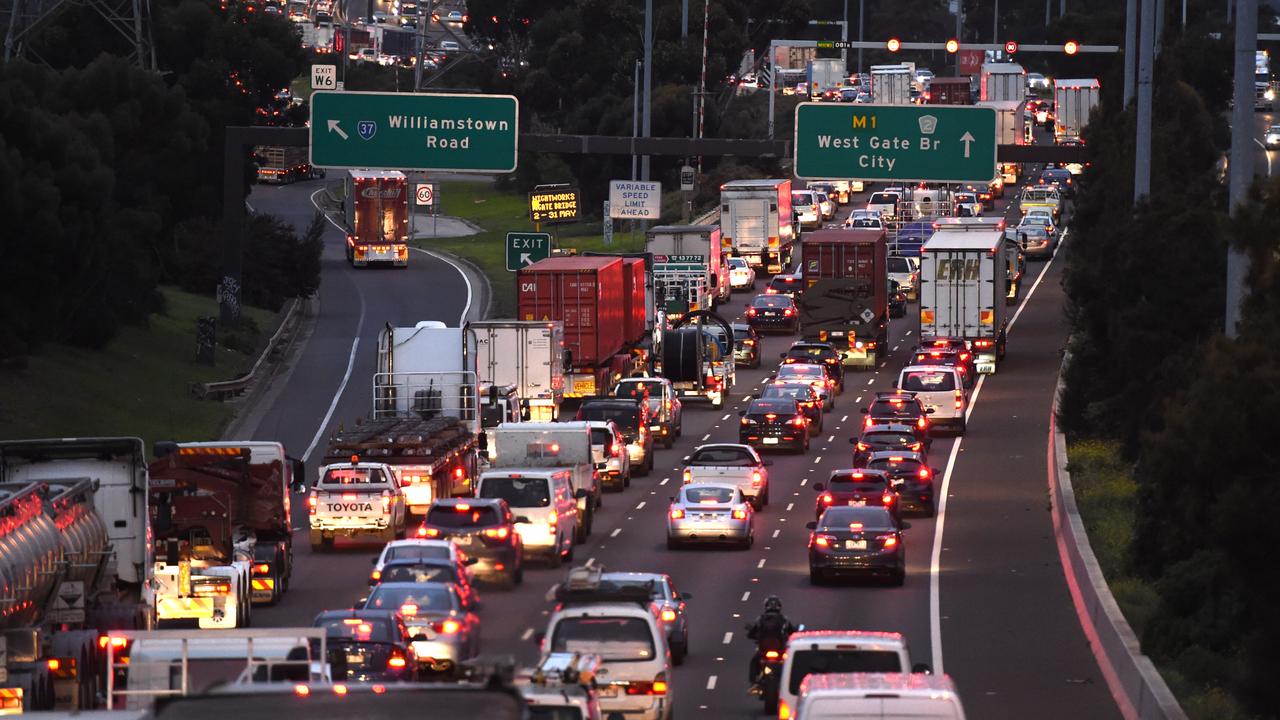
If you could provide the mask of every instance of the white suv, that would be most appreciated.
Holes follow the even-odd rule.
[[[794,632],[788,640],[779,686],[778,718],[794,718],[802,682],[813,673],[882,673],[931,672],[927,665],[912,666],[909,651],[901,633],[845,630],[820,630]]]
[[[916,365],[903,368],[895,385],[898,390],[913,392],[929,414],[932,426],[949,426],[962,435],[965,431],[969,398],[963,384],[963,379],[957,368],[941,365]]]

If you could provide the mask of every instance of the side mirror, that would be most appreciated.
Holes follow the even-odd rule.
[[[292,492],[295,494],[304,494],[308,491],[307,485],[305,480],[301,480],[293,483],[292,488]]]
[[[376,580],[372,577],[370,577],[368,581],[368,585],[371,587],[376,585],[378,584],[378,580]]]
[[[681,461],[682,463],[686,463],[690,462],[690,456],[684,456]]]
[[[911,528],[912,524],[909,522],[905,521],[901,523],[901,529],[906,530]]]
[[[358,599],[353,607],[353,609],[363,609],[367,603],[368,597]]]
[[[813,488],[814,492],[821,492],[825,490],[825,484],[820,482],[818,483],[814,483]]]
[[[690,593],[680,593],[678,597],[679,600],[686,601],[695,597]]]
[[[469,557],[464,560],[463,564],[468,567],[476,564],[479,562],[479,558]]]
[[[912,673],[927,674],[932,674],[932,670],[930,665],[926,663],[917,663],[912,665]]]
[[[898,388],[898,380],[896,379],[891,382],[891,387],[896,388],[894,389]]]
[[[806,529],[812,530],[816,530],[817,525],[816,521],[810,521],[805,524]]]
[[[378,557],[374,557],[370,559],[371,565],[376,566],[378,563]]]
[[[669,502],[675,502],[675,496],[669,496]]]
[[[541,644],[546,638],[546,634],[543,630],[535,633],[532,637],[532,641],[536,644]]]
[[[849,440],[849,444],[854,445],[856,445],[858,439],[854,438],[850,438]]]
[[[301,484],[305,490],[306,478],[305,463],[299,459],[287,456],[287,459],[291,466],[291,475],[295,487]]]
[[[865,407],[864,407],[860,409],[861,414],[869,414],[869,408]]]
[[[531,523],[530,519],[526,516],[516,516],[513,521],[517,524],[529,524]]]
[[[411,636],[411,641],[416,642],[424,642],[428,641],[428,637],[424,633],[419,633]]]
[[[741,417],[745,417],[746,416],[746,412],[745,410],[743,411],[739,411],[738,415]]]
[[[926,408],[925,410],[925,414],[933,414],[936,412],[936,408]]]

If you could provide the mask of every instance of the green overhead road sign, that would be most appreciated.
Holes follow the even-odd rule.
[[[311,97],[310,149],[312,165],[319,167],[403,170],[439,170],[502,173],[514,171],[517,165],[518,101],[514,96],[353,92],[315,92]]]
[[[989,182],[996,174],[996,112],[993,108],[965,106],[802,103],[795,108],[794,173],[804,179],[849,178],[865,180],[962,182]]]
[[[509,232],[506,236],[506,266],[508,271],[516,271],[550,256],[551,244],[551,237],[549,233],[527,232]]]

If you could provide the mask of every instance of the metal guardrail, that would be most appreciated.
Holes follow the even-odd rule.
[[[212,399],[220,401],[239,395],[254,381],[259,371],[279,348],[283,340],[294,325],[302,303],[301,299],[295,297],[276,331],[268,341],[266,346],[249,371],[245,374],[234,379],[209,383],[191,383],[189,387],[191,394],[196,398],[201,400]]]
[[[695,218],[694,219],[691,224],[696,225],[717,224],[719,220],[720,210],[715,208]]]

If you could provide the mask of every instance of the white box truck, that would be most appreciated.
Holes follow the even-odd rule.
[[[764,266],[768,273],[778,273],[790,265],[793,246],[796,239],[796,231],[792,212],[791,193],[792,185],[789,179],[732,180],[721,186],[721,236],[722,250],[744,259],[754,267]]]
[[[1007,323],[1006,299],[1009,281],[1004,233],[997,230],[984,231],[961,229],[948,230],[944,225],[926,241],[921,250],[919,303],[920,337],[924,342],[939,338],[958,338],[966,341],[975,354],[978,373],[992,374],[1005,352],[1005,330]]]
[[[1054,131],[1055,143],[1067,138],[1077,138],[1081,136],[1083,128],[1087,125],[1091,111],[1098,104],[1100,97],[1100,82],[1096,79],[1054,79],[1055,120]]]
[[[815,99],[823,98],[826,91],[835,90],[845,85],[847,78],[847,69],[843,60],[836,58],[817,58],[808,63],[808,87],[811,97]]]
[[[879,104],[906,105],[911,103],[911,91],[914,80],[914,75],[912,67],[905,64],[877,65],[871,66],[870,71],[872,83],[872,99],[874,103]]]
[[[984,63],[981,68],[980,77],[980,88],[979,101],[1023,101],[1026,97],[1026,72],[1021,65],[1014,63]]]
[[[1026,121],[1024,115],[1025,101],[979,101],[976,105],[980,107],[990,107],[996,111],[996,145],[1026,145],[1025,138]],[[1020,164],[1010,162],[1000,162],[998,168],[1000,177],[1005,185],[1016,184],[1020,173]]]
[[[488,415],[514,416],[534,421],[553,421],[557,415],[565,387],[564,368],[564,331],[562,321],[485,320],[467,323],[463,329],[463,368],[474,372],[481,389],[482,416]],[[504,406],[513,398],[506,388],[514,389],[514,408]]]

